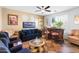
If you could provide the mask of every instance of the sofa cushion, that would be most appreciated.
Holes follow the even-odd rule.
[[[7,32],[0,32],[0,38],[6,38],[7,42],[10,43],[9,36]]]
[[[79,30],[77,29],[73,29],[70,34],[72,35],[70,36],[79,36]]]
[[[30,33],[34,34],[32,33],[35,33],[33,29],[32,30],[31,28]]]
[[[79,37],[73,36],[68,36],[70,39],[79,40]]]
[[[5,37],[7,37],[6,33],[2,32],[0,32],[0,38]]]
[[[10,48],[10,51],[13,53],[15,53],[22,49],[22,45],[20,45]]]
[[[0,39],[0,47],[4,48],[9,54],[10,52],[10,51]]]
[[[75,32],[74,35],[75,36],[79,37],[79,32]]]
[[[9,42],[6,40],[9,40],[5,38],[1,38],[1,40],[5,45],[6,47],[10,47],[8,46]]]

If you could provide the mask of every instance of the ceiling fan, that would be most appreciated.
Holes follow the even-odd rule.
[[[47,10],[51,7],[49,6],[38,6],[35,8],[40,9],[35,11],[36,12],[43,12],[41,13],[47,12],[51,12],[51,10]]]

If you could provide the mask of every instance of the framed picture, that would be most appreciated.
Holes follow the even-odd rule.
[[[13,14],[8,14],[8,25],[18,25],[18,16]]]
[[[75,16],[75,21],[74,19],[75,24],[79,24],[79,16]]]

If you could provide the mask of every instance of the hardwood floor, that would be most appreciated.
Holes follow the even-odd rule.
[[[67,41],[64,41],[64,44],[60,45],[58,44],[60,46],[56,46],[57,44],[53,45],[56,47],[52,48],[56,50],[54,51],[57,53],[79,53],[79,46],[72,44]]]
[[[72,44],[67,41],[65,41],[60,52],[65,53],[79,53],[79,46]]]
[[[49,40],[46,40],[46,45],[45,43],[44,48],[46,51],[42,53],[78,53],[79,53],[79,46],[72,44],[69,43],[69,42],[65,40],[63,44],[58,44],[53,41]],[[28,42],[25,42],[23,46],[25,48],[29,48],[29,46]],[[39,52],[41,53],[43,52]]]

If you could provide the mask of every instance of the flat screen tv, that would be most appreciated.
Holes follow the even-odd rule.
[[[23,28],[35,28],[35,22],[23,22]]]

